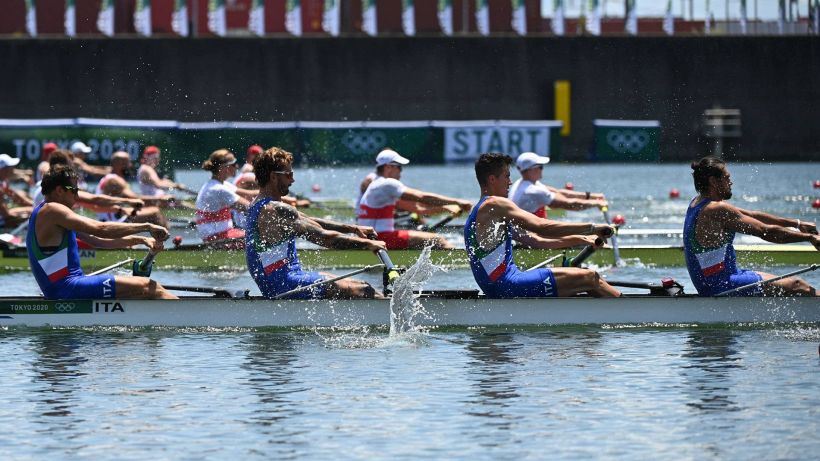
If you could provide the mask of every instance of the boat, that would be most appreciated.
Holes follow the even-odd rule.
[[[155,268],[166,270],[244,270],[246,266],[244,250],[213,249],[204,244],[191,244],[168,249],[157,255]],[[736,245],[738,264],[743,267],[788,265],[793,266],[817,263],[820,258],[820,253],[809,245],[769,245]],[[299,257],[304,266],[310,268],[357,268],[376,263],[378,259],[372,252],[364,250],[299,249]],[[620,246],[620,255],[624,260],[662,267],[677,267],[685,265],[682,246],[656,245]],[[125,250],[91,249],[80,250],[81,264],[85,271],[97,270],[130,258],[139,259],[145,256],[145,250]],[[31,270],[24,246],[5,245],[0,258],[0,273]],[[468,260],[464,249],[432,250],[431,259],[434,264],[449,268],[468,268]],[[562,254],[563,250],[516,249],[514,253],[516,264],[523,268],[531,267],[553,256]],[[391,250],[390,255],[395,264],[402,266],[411,266],[418,258],[421,250]],[[587,262],[598,265],[610,265],[614,262],[611,248],[602,248],[595,252]],[[568,254],[574,254],[578,250],[573,250]],[[559,260],[553,265],[561,265]]]
[[[591,325],[687,326],[709,324],[769,325],[820,322],[820,309],[816,298],[758,298],[630,295],[620,298],[598,299],[589,297],[510,299],[500,300],[484,298],[475,291],[422,292],[418,299],[424,310],[413,318],[413,325],[427,327]],[[0,326],[59,327],[121,326],[132,327],[269,327],[290,328],[297,327],[386,326],[390,324],[391,314],[390,300],[282,300],[274,301],[256,297],[224,298],[192,296],[174,300],[44,300],[40,298],[0,298]]]

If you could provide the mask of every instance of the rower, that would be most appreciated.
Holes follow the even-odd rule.
[[[725,162],[717,157],[707,156],[691,164],[695,188],[698,194],[690,203],[687,209],[683,232],[685,260],[692,281],[701,296],[710,296],[742,286],[776,277],[771,274],[737,268],[733,242],[736,232],[752,235],[773,243],[809,242],[820,251],[820,238],[815,224],[797,219],[783,218],[758,211],[745,210],[727,203],[732,196],[732,181]],[[802,295],[816,296],[816,290],[800,278],[791,277],[734,293],[739,296],[785,295],[789,296]]]
[[[44,143],[42,147],[41,159],[35,171],[34,183],[39,183],[44,175],[49,169],[49,163],[48,161],[51,153],[58,149],[58,145],[52,142]],[[32,192],[32,196],[34,195]]]
[[[290,205],[279,200],[288,193],[290,185],[294,183],[292,154],[278,147],[271,147],[257,157],[253,163],[260,189],[259,195],[251,204],[247,213],[246,256],[249,271],[264,296],[271,298],[297,288],[307,286],[332,277],[332,274],[303,271],[295,246],[296,237],[301,237],[324,247],[340,249],[363,249],[375,251],[386,249],[383,241],[375,240],[376,234],[372,228],[335,222],[306,216]],[[373,298],[382,296],[366,282],[350,279],[341,279],[296,293],[288,297],[297,299],[354,298]]]
[[[78,236],[96,248],[126,248],[136,245],[145,245],[154,253],[161,250],[168,233],[165,228],[151,223],[127,223],[101,222],[73,213],[72,208],[78,196],[78,175],[71,166],[57,165],[47,172],[41,182],[46,201],[36,207],[29,220],[26,245],[32,271],[46,299],[177,299],[156,282],[145,277],[103,275],[85,276],[81,268],[77,242]],[[141,232],[149,232],[151,237],[136,235]]]
[[[152,197],[160,197],[166,195],[170,189],[175,189],[182,190],[186,189],[185,185],[168,179],[160,178],[156,170],[160,162],[160,150],[157,146],[149,145],[144,150],[140,161],[141,163],[137,171],[137,177],[142,195]]]
[[[410,161],[391,149],[380,151],[376,159],[377,167],[376,172],[377,176],[369,185],[360,200],[357,211],[359,224],[375,228],[380,239],[386,242],[388,249],[420,249],[431,242],[435,248],[448,249],[453,246],[439,234],[412,230],[395,230],[394,211],[399,201],[417,202],[425,205],[436,206],[454,205],[460,210],[469,210],[472,206],[469,201],[427,192],[406,187],[400,180],[403,165],[407,165]]]
[[[112,212],[98,213],[98,220],[105,221],[122,222],[126,220],[137,223],[148,222],[168,228],[167,218],[162,214],[160,207],[168,207],[175,202],[175,198],[169,195],[155,196],[138,195],[131,188],[125,178],[131,170],[132,164],[129,154],[123,151],[116,151],[111,158],[111,172],[102,177],[96,188],[95,193],[99,195],[104,195],[142,200],[147,206],[142,208],[132,215],[120,215]]]
[[[602,208],[607,207],[607,201],[602,193],[578,192],[567,189],[558,189],[544,184],[540,181],[543,176],[543,167],[550,161],[549,157],[538,155],[532,152],[526,152],[519,155],[516,160],[516,164],[521,176],[510,188],[509,197],[517,206],[542,218],[547,218],[547,207],[576,211],[595,207]]]
[[[90,176],[97,178],[100,178],[111,172],[111,168],[92,165],[85,162],[85,156],[93,151],[91,147],[80,141],[76,141],[71,145],[69,150],[72,152],[74,165],[79,177],[79,185],[83,190],[87,189],[86,178]]]
[[[245,162],[239,171],[240,175],[244,173],[253,173],[253,162],[256,156],[264,152],[264,148],[257,144],[249,146],[246,152]]]
[[[511,184],[510,175],[511,156],[495,153],[484,153],[475,163],[476,176],[481,189],[481,198],[471,212],[464,226],[465,243],[473,275],[485,295],[496,298],[570,296],[584,292],[596,297],[619,296],[620,292],[608,284],[594,271],[575,267],[543,268],[524,272],[518,269],[513,261],[512,239],[522,240],[529,245],[539,246],[548,241],[569,237],[565,245],[573,245],[578,238],[569,236],[582,234],[588,236],[595,235],[603,240],[611,235],[613,230],[610,226],[587,223],[564,223],[538,217],[520,208],[506,197]]]
[[[11,186],[10,182],[14,175],[15,168],[20,162],[19,158],[12,157],[6,154],[0,154],[0,227],[15,227],[26,220],[31,214],[33,203],[28,194]],[[6,207],[6,198],[18,206],[12,208]]]
[[[201,239],[205,242],[212,242],[230,240],[223,246],[233,249],[243,248],[245,232],[241,229],[234,227],[231,210],[242,212],[246,211],[250,202],[257,195],[258,191],[238,188],[228,180],[235,176],[237,168],[236,159],[233,153],[226,149],[219,149],[212,153],[202,166],[204,170],[211,172],[211,179],[203,185],[198,194],[196,202],[196,219],[197,231]]]
[[[261,154],[264,150],[262,146],[255,144],[249,147],[246,153],[246,158],[244,163],[233,182],[237,187],[249,190],[258,190],[254,173],[253,165],[253,161],[257,155]],[[312,202],[306,198],[300,198],[289,196],[285,196],[280,199],[289,205],[300,208],[307,208],[311,206]]]

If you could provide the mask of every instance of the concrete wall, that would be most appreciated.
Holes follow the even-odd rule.
[[[561,78],[572,81],[572,135],[563,142],[564,159],[584,159],[592,141],[593,118],[658,119],[662,126],[661,150],[663,159],[687,160],[702,151],[699,136],[700,114],[709,107],[741,108],[743,120],[741,158],[761,160],[807,160],[820,158],[820,40],[810,37],[734,37],[478,38],[348,38],[256,39],[168,39],[0,40],[0,118],[98,117],[200,121],[215,120],[412,120],[541,119],[553,117],[553,82]]]

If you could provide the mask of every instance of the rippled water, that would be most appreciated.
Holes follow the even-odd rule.
[[[77,460],[324,459],[639,459],[816,459],[820,426],[820,325],[762,327],[561,327],[557,328],[425,330],[391,336],[386,329],[343,325],[323,330],[159,329],[0,329],[3,378],[0,382],[0,460],[67,459]],[[612,201],[612,213],[624,213],[635,227],[675,227],[682,223],[685,200],[667,200],[668,189],[677,186],[685,198],[693,194],[687,165],[550,165],[544,174],[556,184],[572,180],[578,189],[605,190]],[[815,220],[818,212],[810,208],[811,181],[820,178],[815,164],[733,165],[736,200],[741,206]],[[410,167],[404,171],[408,185],[472,199],[478,195],[470,167]],[[337,198],[353,189],[367,168],[297,170],[297,193],[319,184],[321,197]],[[195,273],[156,270],[153,278],[167,283],[246,288],[259,292],[245,272]],[[671,275],[693,292],[685,268],[652,268],[633,263],[623,268],[599,268],[609,279],[651,281]],[[438,271],[424,288],[475,288],[469,270]],[[0,295],[37,294],[37,286],[28,272],[1,276]],[[194,186],[202,173],[184,173],[182,180]],[[361,277],[378,286],[382,275],[373,273]],[[596,212],[577,213],[578,219],[599,219]],[[820,272],[803,277],[820,287]],[[781,274],[795,267],[757,268]]]

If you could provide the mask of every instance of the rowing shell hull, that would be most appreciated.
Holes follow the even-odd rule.
[[[689,296],[675,298],[635,296],[615,299],[569,298],[494,300],[481,298],[453,299],[423,296],[420,300],[427,314],[415,319],[415,325],[432,326],[536,326],[590,324],[619,324],[656,325],[810,323],[820,322],[820,305],[817,298],[704,298]],[[171,301],[107,300],[46,301],[34,298],[0,300],[0,326],[71,326],[128,326],[137,327],[158,326],[181,327],[278,327],[387,326],[390,319],[390,300],[286,301],[273,301],[262,299],[218,299],[197,297]]]
[[[184,247],[164,251],[157,256],[155,266],[160,269],[181,270],[187,269],[198,270],[244,270],[246,266],[244,251],[219,250]],[[782,265],[806,265],[820,262],[820,253],[810,246],[794,245],[737,245],[738,262],[741,267],[752,267]],[[299,256],[303,265],[311,269],[328,268],[356,268],[378,263],[378,259],[372,252],[364,250],[299,250]],[[664,267],[684,266],[683,247],[667,246],[620,247],[621,258]],[[139,259],[145,256],[145,251],[107,250],[80,250],[81,264],[86,271],[102,268],[131,257]],[[5,249],[0,262],[0,273],[4,272],[30,270],[25,248]],[[430,257],[435,264],[452,268],[461,268],[469,266],[464,249],[450,250],[434,250]],[[549,250],[528,250],[518,249],[514,252],[516,264],[523,268],[530,267],[560,252]],[[401,266],[411,266],[419,256],[419,250],[394,250],[389,253],[394,263]],[[611,249],[605,247],[593,254],[589,262],[600,265],[610,265],[614,262]]]

